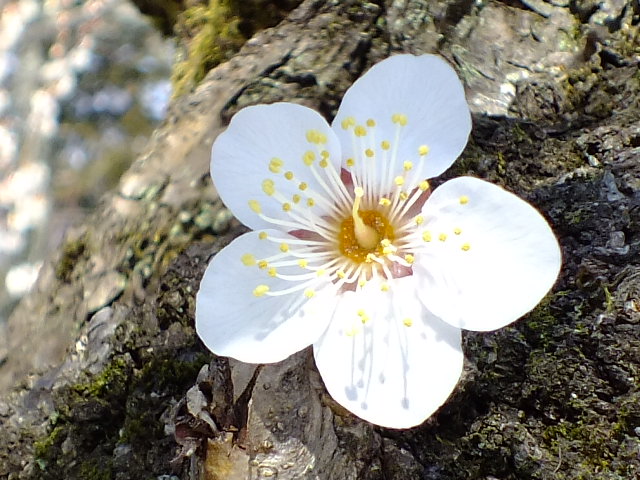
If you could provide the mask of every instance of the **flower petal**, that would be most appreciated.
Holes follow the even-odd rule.
[[[293,253],[296,247],[292,244],[287,255],[282,254],[280,242],[259,238],[265,233],[272,238],[295,241],[295,237],[273,230],[263,232],[250,232],[239,237],[213,257],[203,276],[196,299],[196,330],[201,339],[210,350],[218,355],[232,357],[248,363],[267,363],[279,361],[313,343],[325,330],[336,303],[331,283],[323,283],[311,272],[298,266],[294,257],[288,254]],[[278,274],[295,275],[311,273],[309,283],[292,281],[269,275],[270,268],[276,268]],[[271,294],[297,286],[301,287],[295,292],[277,296]],[[269,259],[269,267],[260,268],[260,259]],[[294,265],[280,265],[287,262]]]
[[[460,330],[445,323],[427,312],[416,297],[414,281],[410,276],[392,282],[391,291],[382,294],[378,288],[373,287],[357,293],[350,291],[344,293],[330,325],[325,333],[314,345],[315,360],[328,391],[336,401],[362,419],[388,428],[407,428],[420,424],[440,407],[453,390],[462,371],[463,359]]]
[[[357,149],[370,148],[374,151],[376,159],[389,155],[393,160],[391,168],[391,179],[405,172],[405,162],[410,161],[413,167],[406,184],[409,190],[417,185],[420,180],[437,176],[449,168],[465,147],[471,128],[471,119],[462,84],[451,66],[440,57],[432,55],[395,55],[375,65],[352,85],[345,95],[332,126],[341,141],[344,158],[351,156],[354,143]],[[362,125],[366,134],[354,139],[356,125]],[[391,142],[388,152],[398,151],[395,157],[383,151],[383,141]],[[370,128],[366,122],[371,119],[376,125]],[[428,153],[422,157],[419,152],[426,149]],[[397,114],[404,115],[405,123],[402,117],[393,117]],[[355,127],[352,120],[349,127],[351,116],[355,121]],[[356,157],[362,152],[355,152]]]
[[[470,330],[487,331],[496,329],[514,321],[535,307],[555,283],[561,264],[561,255],[558,243],[551,229],[541,214],[525,201],[499,187],[475,178],[461,177],[447,182],[435,190],[423,207],[424,229],[432,239],[415,259],[414,275],[421,286],[421,300],[430,311],[452,325]]]
[[[263,215],[292,222],[291,214],[297,213],[303,216],[309,214],[308,199],[314,198],[313,213],[320,217],[328,213],[328,206],[314,197],[321,196],[331,198],[336,195],[334,177],[339,174],[341,157],[339,142],[324,118],[314,111],[303,106],[287,103],[251,106],[240,111],[233,117],[227,130],[218,136],[212,147],[211,174],[215,186],[222,200],[239,220],[252,229],[273,228],[273,224],[260,217],[255,211],[260,209]],[[325,169],[320,166],[323,155],[328,154],[327,160]],[[321,181],[328,185],[329,193],[322,187]],[[291,215],[287,212],[284,203],[289,203]],[[285,227],[287,231],[297,229]]]

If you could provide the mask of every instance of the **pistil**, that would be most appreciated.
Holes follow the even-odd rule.
[[[356,187],[354,191],[355,194],[355,198],[352,209],[352,216],[354,223],[354,234],[359,245],[364,249],[369,250],[373,249],[378,245],[379,237],[375,229],[370,226],[365,224],[359,213],[359,208],[361,199],[364,195],[363,189],[360,187]]]

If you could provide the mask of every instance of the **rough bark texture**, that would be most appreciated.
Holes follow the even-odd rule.
[[[640,138],[639,12],[636,2],[552,0],[427,2],[414,0],[367,2],[306,0],[276,27],[258,33],[230,60],[213,69],[194,93],[175,101],[170,116],[141,157],[87,223],[74,232],[44,270],[36,288],[10,319],[6,358],[0,370],[2,389],[13,387],[0,404],[0,478],[315,479],[631,479],[640,476]],[[249,104],[287,100],[314,107],[330,119],[347,87],[370,65],[394,52],[439,52],[455,65],[466,85],[475,125],[467,150],[446,177],[469,174],[492,180],[532,202],[549,218],[562,244],[565,265],[555,289],[533,312],[511,326],[494,333],[467,333],[463,341],[467,362],[461,382],[445,406],[422,426],[405,432],[376,428],[354,417],[335,404],[325,392],[308,350],[278,364],[259,367],[239,364],[209,354],[198,341],[193,328],[194,293],[209,258],[242,230],[217,200],[208,176],[209,146],[235,111]]]

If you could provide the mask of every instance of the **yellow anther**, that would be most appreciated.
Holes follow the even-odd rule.
[[[307,189],[308,188],[308,184],[305,182],[301,182],[298,186],[299,190],[303,191]]]
[[[404,177],[400,176],[396,176],[398,177],[395,177],[394,182],[397,186],[401,186],[403,185],[405,181]]]
[[[292,180],[294,177],[294,176],[293,172],[289,171],[288,171],[284,173],[284,177],[288,180]]]
[[[314,152],[310,151],[306,151],[303,156],[303,161],[305,165],[310,166],[312,165],[316,158],[316,156]]]
[[[369,148],[365,150],[365,155],[369,158],[373,157],[374,155],[374,151],[371,149]]]
[[[269,287],[267,285],[261,284],[263,285],[258,285],[253,291],[253,295],[257,297],[261,297],[264,295],[269,291]]]
[[[325,159],[321,159],[319,163],[319,166],[323,168],[326,168],[328,165],[328,161]]]
[[[460,228],[456,227],[453,231],[455,235],[459,235],[463,232],[462,231]]]
[[[354,133],[357,137],[361,137],[366,136],[367,132],[366,128],[364,126],[360,125],[359,125],[354,128]]]
[[[360,316],[360,319],[362,324],[366,324],[370,319],[370,318],[367,314]]]
[[[341,125],[344,130],[346,130],[351,127],[355,125],[356,121],[355,122],[355,118],[350,116],[351,117],[346,117],[346,118],[342,120]]]
[[[383,197],[379,200],[379,204],[382,206],[386,206],[385,207],[390,205],[391,203],[390,199],[386,198],[387,197]]]
[[[446,241],[447,237],[448,236],[444,233],[440,233],[440,235],[438,237],[439,240],[443,242]]]
[[[464,205],[468,203],[469,202],[469,198],[465,195],[464,195],[459,198],[459,203],[462,205]]]
[[[260,240],[264,240],[267,239],[268,236],[266,232],[259,232],[258,237]]]
[[[315,200],[312,198],[308,198],[306,203],[308,207],[313,207],[315,204]]]
[[[306,289],[304,292],[305,297],[310,298],[311,298],[315,295],[315,291],[314,290],[309,288],[310,289]]]
[[[282,210],[285,212],[290,212],[292,207],[290,203],[286,202],[282,204]]]
[[[394,253],[398,250],[395,247],[391,246],[386,246],[388,247],[383,247],[382,251],[383,255],[389,255]]]
[[[326,135],[321,132],[317,130],[310,130],[306,132],[306,138],[309,143],[318,144],[322,144],[326,143],[327,140]]]
[[[367,281],[364,279],[360,279],[358,282],[358,286],[362,288],[363,287],[366,285]]]
[[[388,239],[386,238],[380,241],[380,245],[384,247],[389,247],[391,245],[391,241]]]
[[[256,259],[254,255],[249,253],[245,253],[241,258],[242,263],[246,266],[253,266],[257,263]]]
[[[418,215],[415,217],[415,221],[416,225],[421,225],[424,221],[424,217],[422,215]]]
[[[268,266],[268,262],[265,260],[262,260],[258,261],[258,267],[261,269],[266,269]]]
[[[407,192],[401,192],[399,195],[400,199],[404,201],[408,199],[409,195]]]
[[[330,153],[328,151],[324,150],[323,149],[320,153],[321,157],[324,159],[328,159],[330,157]]]
[[[280,244],[280,248],[279,246],[281,252],[285,253],[289,251],[289,245],[286,243],[284,242]]]
[[[412,264],[414,263],[415,259],[413,255],[411,254],[406,254],[404,257],[404,259],[407,263]]]
[[[262,183],[262,189],[264,193],[270,196],[274,194],[275,192],[275,184],[273,180],[269,179],[265,179]]]
[[[249,206],[252,211],[258,214],[262,213],[261,212],[261,207],[260,203],[256,200],[250,200],[248,203]]]
[[[323,276],[326,272],[326,270],[324,269],[318,269],[316,273],[316,274],[318,277]]]
[[[268,269],[268,273],[271,277],[275,277],[277,275],[277,271],[275,267],[272,267]]]
[[[411,327],[413,324],[413,320],[410,318],[407,318],[403,319],[403,325],[407,327]]]
[[[292,202],[296,204],[300,202],[301,198],[301,196],[297,194],[294,194],[292,197]]]
[[[429,189],[430,187],[430,185],[428,181],[426,180],[422,180],[424,181],[420,182],[419,187],[421,191],[425,191]]]
[[[370,253],[369,253],[366,255],[365,262],[370,263],[372,263],[375,259],[376,258],[374,254]]]
[[[408,119],[406,115],[404,114],[397,113],[392,115],[392,122],[401,126],[406,126],[407,122],[408,124]]]
[[[418,147],[418,152],[420,156],[424,156],[428,154],[429,152],[429,147],[426,145],[422,145]]]
[[[427,242],[431,242],[432,241],[432,237],[430,232],[429,231],[425,231],[422,233],[422,237],[423,241]]]
[[[371,119],[369,119],[366,121],[366,125],[369,127],[374,127],[376,124],[375,120]]]
[[[284,161],[279,158],[276,157],[272,158],[269,164],[269,170],[273,173],[280,173],[282,166],[284,165]]]
[[[464,251],[469,251],[471,247],[469,243],[466,243],[462,245],[461,248]]]
[[[390,290],[390,288],[389,284],[385,282],[381,284],[381,291],[386,292]]]
[[[302,268],[306,268],[308,265],[308,261],[305,259],[299,259],[298,261],[298,265]]]
[[[403,164],[403,169],[406,171],[408,171],[412,169],[413,167],[413,162],[409,161],[405,161]]]
[[[346,161],[346,166],[349,167],[353,167],[355,164],[355,162],[353,158],[348,158]]]
[[[346,273],[342,270],[338,270],[336,273],[337,277],[340,279],[344,279],[346,277]]]
[[[365,316],[366,314],[364,310],[365,309],[360,309],[356,312],[359,317]]]
[[[381,148],[384,150],[389,150],[391,145],[390,146],[390,142],[386,140],[385,140],[381,142]]]

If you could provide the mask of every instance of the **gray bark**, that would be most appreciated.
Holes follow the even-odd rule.
[[[44,268],[35,290],[10,318],[5,360],[0,367],[0,386],[7,391],[0,403],[0,478],[98,478],[315,479],[631,479],[640,475],[640,256],[640,137],[639,14],[637,4],[620,1],[385,1],[375,2],[308,0],[275,27],[258,33],[229,61],[213,69],[194,93],[174,101],[168,120],[159,128],[148,148],[83,226],[74,231]],[[541,305],[514,325],[494,333],[465,334],[466,371],[450,400],[422,426],[404,432],[377,428],[345,412],[326,394],[308,349],[276,365],[249,366],[213,356],[199,343],[193,328],[194,296],[208,259],[243,230],[220,204],[208,178],[210,144],[235,112],[246,105],[284,100],[305,104],[332,118],[345,90],[370,65],[395,52],[437,52],[449,59],[464,79],[475,125],[467,150],[445,178],[470,173],[504,186],[535,204],[550,219],[563,247],[564,267],[557,285]]]

